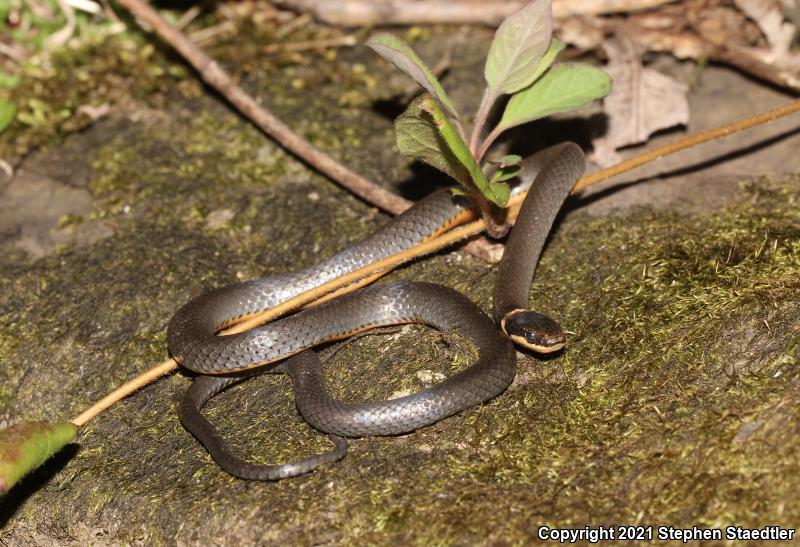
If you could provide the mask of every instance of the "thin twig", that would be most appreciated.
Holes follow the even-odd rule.
[[[103,10],[105,14],[109,19],[115,23],[122,23],[119,17],[113,9],[110,4],[108,0],[100,0],[102,4]]]
[[[10,45],[0,42],[0,55],[4,55],[13,61],[17,64],[21,63],[26,59],[26,54],[22,48],[17,44]]]
[[[221,35],[237,33],[237,26],[233,21],[225,20],[215,25],[208,27],[189,33],[188,39],[196,44],[201,44],[206,43]]]
[[[194,5],[181,15],[181,17],[176,21],[175,25],[176,29],[181,30],[181,31],[185,28],[200,15],[202,11],[200,5]]]
[[[319,20],[330,24],[350,26],[434,24],[469,24],[496,25],[523,5],[524,1],[482,2],[471,0],[429,0],[419,1],[397,0],[317,0],[272,0],[275,4],[294,10],[312,13]],[[592,15],[627,12],[651,8],[676,0],[562,0],[553,4],[553,14],[557,18],[579,15]]]
[[[408,251],[391,256],[341,277],[258,315],[229,329],[225,335],[243,331],[268,321],[295,309],[320,301],[341,287],[353,290],[363,285],[362,280],[372,281],[405,262],[442,249],[456,242],[480,233],[486,228],[482,218],[455,228]],[[800,111],[800,99],[791,103],[764,113],[673,142],[582,178],[574,186],[572,193],[577,193],[593,185],[652,161],[696,145],[775,120]],[[81,426],[111,405],[177,367],[177,363],[171,359],[159,364],[120,387],[70,421]],[[521,194],[511,199],[509,205],[508,222],[513,224],[525,195]]]
[[[58,31],[49,36],[45,41],[47,48],[56,48],[61,46],[67,42],[73,35],[76,27],[76,17],[73,8],[64,0],[56,0],[66,20],[66,24]]]
[[[119,0],[119,3],[129,10],[133,15],[151,25],[159,35],[182,55],[197,71],[203,80],[225,97],[243,114],[286,149],[362,199],[392,214],[398,214],[408,208],[411,202],[369,181],[310,144],[293,131],[269,111],[261,106],[241,88],[234,83],[231,78],[221,67],[181,33],[163,19],[147,4],[138,0]]]
[[[490,147],[497,138],[505,129],[503,126],[498,125],[491,131],[480,145],[477,151],[476,156],[477,161],[481,161],[484,156]]]
[[[100,5],[95,2],[91,0],[66,0],[66,3],[75,9],[88,13],[93,14],[98,14],[102,9]]]
[[[125,383],[121,386],[104,397],[96,403],[77,416],[71,419],[71,422],[80,427],[84,425],[90,420],[123,398],[177,368],[177,362],[171,358],[153,367],[144,373]]]
[[[773,64],[766,63],[754,56],[751,48],[713,48],[710,57],[715,60],[735,67],[746,73],[761,78],[781,87],[788,87],[796,91],[800,89],[800,70],[792,70]]]
[[[297,29],[305,26],[313,20],[310,14],[302,14],[295,17],[280,27],[274,34],[275,39],[282,39],[290,34]]]
[[[11,179],[14,175],[14,169],[12,165],[5,160],[0,158],[0,169],[6,176],[6,178]]]

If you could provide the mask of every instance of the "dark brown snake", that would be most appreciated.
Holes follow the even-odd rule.
[[[178,408],[182,424],[199,439],[219,465],[233,475],[246,479],[275,480],[307,472],[321,464],[341,459],[347,450],[343,437],[402,434],[426,426],[504,392],[516,373],[516,355],[509,338],[530,349],[547,352],[561,348],[565,341],[560,325],[549,317],[527,309],[530,284],[549,231],[568,193],[584,170],[584,156],[577,144],[565,143],[543,151],[526,162],[520,179],[535,179],[521,209],[500,264],[494,294],[494,316],[501,329],[472,302],[456,291],[436,284],[406,282],[381,284],[356,291],[238,335],[216,336],[219,331],[245,317],[270,308],[347,273],[414,246],[450,228],[467,209],[464,201],[446,190],[433,193],[360,242],[314,266],[291,273],[229,286],[200,295],[178,310],[168,327],[168,347],[174,358],[186,368],[201,374],[193,383]],[[473,341],[480,355],[473,365],[429,388],[401,398],[386,401],[352,404],[332,399],[327,391],[321,364],[312,347],[378,326],[423,322],[444,332],[457,332]],[[276,465],[251,464],[231,454],[213,426],[199,412],[206,402],[225,388],[257,372],[288,372],[292,381],[298,409],[308,423],[331,436],[335,449],[292,463]],[[278,366],[265,366],[282,360]]]

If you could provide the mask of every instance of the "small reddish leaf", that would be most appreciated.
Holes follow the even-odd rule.
[[[59,423],[37,422],[22,422],[0,431],[0,495],[7,493],[22,477],[42,464],[74,438],[78,428],[75,424],[68,422]]]

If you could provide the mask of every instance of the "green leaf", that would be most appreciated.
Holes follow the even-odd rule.
[[[496,159],[487,160],[491,163],[500,165],[501,167],[508,166],[512,166],[518,164],[522,160],[521,156],[514,154],[509,154]]]
[[[535,69],[530,80],[532,84],[541,77],[553,63],[560,52],[565,48],[565,44],[556,38],[554,37],[549,44],[548,49],[540,60]]]
[[[10,124],[14,120],[16,113],[16,106],[12,103],[4,101],[0,101],[0,132],[4,131]]]
[[[17,87],[21,81],[21,76],[17,74],[8,74],[0,70],[0,88],[9,89],[13,89]]]
[[[521,171],[522,167],[518,165],[513,165],[511,166],[503,166],[495,171],[491,178],[491,183],[502,182],[509,180],[517,176]]]
[[[491,95],[495,97],[504,94],[513,93],[528,86],[534,81],[535,73],[538,64],[548,49],[552,34],[552,12],[550,0],[533,0],[506,18],[496,32],[488,54],[484,72]]]
[[[600,69],[580,64],[565,64],[553,67],[531,86],[512,96],[495,131],[500,131],[557,113],[572,111],[587,105],[596,99],[606,96],[611,90],[611,81],[607,74]]]
[[[393,35],[384,33],[379,33],[371,37],[366,44],[373,50],[408,75],[431,94],[438,99],[441,103],[454,118],[458,119],[459,115],[454,105],[437,79],[425,64],[413,50],[413,49],[400,39]]]
[[[449,175],[463,185],[469,184],[469,176],[465,169],[452,153],[437,129],[431,116],[421,108],[422,96],[411,103],[407,110],[395,120],[395,130],[397,146],[403,155],[420,160]]]
[[[73,439],[78,429],[74,423],[23,422],[9,427],[0,432],[0,495],[4,494],[26,474],[38,467]]]
[[[421,108],[432,116],[436,128],[442,136],[452,152],[466,169],[476,188],[490,201],[501,207],[506,206],[510,193],[509,187],[505,184],[496,182],[490,183],[459,133],[447,117],[440,109],[437,102],[427,95],[420,103]]]
[[[500,169],[499,169],[495,175],[496,179],[501,182],[511,179],[518,175],[521,170],[521,166],[517,165],[513,165],[509,166],[504,166]]]

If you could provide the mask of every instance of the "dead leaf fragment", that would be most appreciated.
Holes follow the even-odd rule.
[[[733,0],[740,10],[757,24],[764,35],[774,56],[773,61],[785,56],[789,51],[796,30],[794,25],[784,21],[783,9],[776,0]]]
[[[108,103],[104,103],[97,106],[91,105],[82,105],[78,108],[78,112],[85,114],[93,121],[95,121],[101,118],[108,116],[111,111],[111,107]]]
[[[609,58],[609,63],[604,69],[612,77],[612,93],[604,99],[604,108],[609,120],[608,129],[604,137],[593,140],[594,152],[590,160],[602,166],[609,166],[622,160],[616,151],[619,147],[645,142],[652,133],[661,129],[689,123],[689,110],[687,97],[688,87],[652,69],[643,66],[633,43],[626,39],[617,38],[607,41],[604,46]]]
[[[582,50],[592,50],[600,46],[604,39],[604,33],[601,24],[596,17],[582,16],[571,16],[557,21],[558,29],[558,38],[564,42]]]

